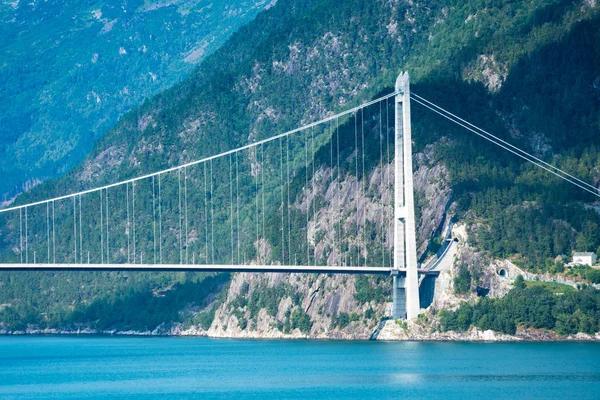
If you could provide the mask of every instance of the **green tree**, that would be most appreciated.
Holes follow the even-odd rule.
[[[464,294],[468,293],[471,287],[471,273],[466,265],[460,265],[457,276],[454,279],[454,289],[455,293],[460,294]]]
[[[513,286],[518,289],[525,289],[526,286],[525,281],[522,275],[518,275],[515,279]]]

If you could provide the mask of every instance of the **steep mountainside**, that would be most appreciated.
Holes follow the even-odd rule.
[[[137,0],[124,2],[105,2],[27,1],[3,1],[0,7],[0,145],[0,200],[5,200],[43,180],[59,176],[81,162],[99,138],[114,125],[119,116],[148,97],[180,80],[204,58],[215,50],[238,28],[251,20],[271,2],[264,0],[209,1],[189,0],[159,1]]]
[[[17,199],[18,204],[115,181],[200,158],[287,130],[389,91],[399,70],[410,70],[415,92],[595,184],[600,180],[599,92],[594,83],[600,74],[600,38],[598,8],[594,1],[464,2],[281,0],[233,36],[184,81],[132,110],[99,142],[85,161],[64,178],[42,185]],[[1,284],[29,288],[26,295],[0,293],[4,322],[23,328],[24,322],[56,327],[80,327],[155,330],[157,319],[125,314],[130,307],[144,308],[148,298],[169,308],[183,304],[172,300],[190,298],[180,314],[165,315],[164,323],[182,323],[176,328],[225,336],[275,336],[291,334],[318,337],[369,337],[389,300],[389,279],[317,276],[234,276],[227,287],[214,296],[186,297],[191,285],[203,280],[192,274],[162,274],[161,278],[133,274],[40,274],[0,274]],[[489,258],[511,258],[526,270],[545,271],[557,268],[554,257],[577,250],[595,250],[600,246],[599,215],[590,205],[594,199],[415,105],[413,111],[416,184],[421,254],[437,251],[440,227],[450,215],[469,225],[469,241]],[[304,169],[294,169],[291,199],[294,220],[312,235],[315,253],[307,255],[329,262],[358,251],[369,265],[379,265],[389,260],[390,242],[384,240],[392,221],[382,210],[377,199],[389,197],[390,164],[372,145],[381,139],[380,109],[370,108],[364,117],[367,157],[362,163],[364,174],[345,165],[340,170],[329,164],[331,134],[319,134],[319,147],[309,154],[316,173],[304,182]],[[276,224],[267,224],[266,243],[245,242],[243,252],[252,261],[270,249],[271,261],[282,262],[280,249],[302,244],[300,236],[282,240]],[[331,208],[341,198],[350,198],[368,212],[360,213],[361,228],[354,232],[345,221],[356,221],[357,208],[349,204],[341,222],[349,240],[336,244],[331,233],[339,227]],[[19,257],[14,220],[3,220],[2,260],[15,260]],[[44,301],[53,312],[40,318],[43,308],[35,304],[39,287],[46,291],[51,282],[60,282],[61,292]],[[481,283],[481,278],[472,262],[463,286],[469,291]],[[79,296],[74,289],[84,279],[91,279],[98,291]],[[228,235],[227,215],[218,215],[217,238]],[[352,167],[360,163],[351,145],[340,150]],[[219,181],[228,182],[229,166],[225,162],[216,166]],[[247,170],[260,163],[251,152],[241,162]],[[124,239],[116,237],[113,257],[123,257]],[[216,203],[226,204],[229,187],[215,192]],[[314,188],[324,195],[311,207],[306,207]],[[209,256],[196,243],[190,248],[200,258]],[[212,255],[219,260],[228,260],[227,248]],[[60,228],[67,237],[72,230],[67,218]],[[176,236],[160,238],[175,249]],[[176,191],[177,177],[171,177],[167,187]],[[199,181],[200,170],[191,172],[191,183]],[[251,205],[245,204],[244,216],[251,221]],[[134,275],[141,283],[131,287],[127,281]],[[168,260],[178,262],[180,257],[175,250]],[[139,244],[150,255],[150,242]],[[274,217],[282,215],[273,201]],[[244,194],[252,200],[258,193],[251,191]],[[340,130],[353,129],[348,120]],[[369,247],[372,238],[382,246]],[[69,203],[58,208],[67,214]]]

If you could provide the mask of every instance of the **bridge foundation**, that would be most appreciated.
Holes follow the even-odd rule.
[[[397,273],[393,275],[393,281],[392,294],[393,300],[392,313],[392,317],[397,319],[400,318],[407,318],[406,301],[406,276],[401,276]]]
[[[395,86],[397,94],[395,98],[395,164],[394,207],[394,270],[399,271],[404,268],[406,272],[405,277],[400,277],[398,273],[394,274],[392,318],[399,318],[416,319],[420,310],[415,224],[414,199],[412,160],[412,146],[410,108],[410,81],[408,72],[404,72],[398,76]]]

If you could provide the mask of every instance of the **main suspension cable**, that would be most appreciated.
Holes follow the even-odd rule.
[[[422,97],[412,92],[411,96],[429,104],[431,106],[439,110],[464,123],[490,137],[508,146],[518,152],[558,172],[565,175],[590,188],[596,191],[599,191],[596,187],[578,178],[555,166],[546,162],[523,150],[511,144],[473,124],[459,117],[445,109]]]
[[[437,109],[416,97],[412,97],[412,100],[447,119],[485,139],[529,162],[574,185],[600,198],[600,194],[595,187],[593,191],[587,187],[580,184],[577,182],[584,182],[576,178],[570,179],[571,175],[556,167],[552,169],[537,161],[537,158],[522,150],[512,145],[504,145],[505,142],[495,136],[488,133],[482,130],[480,130],[487,133],[485,134],[480,132],[478,128],[471,124],[454,116],[455,115]],[[514,148],[518,149],[519,151],[512,150]],[[587,184],[585,185],[593,187],[592,185]],[[561,173],[566,175],[567,176],[561,175]]]
[[[22,208],[46,203],[47,202],[65,199],[82,194],[90,193],[113,187],[119,186],[127,183],[131,183],[152,177],[163,173],[181,170],[182,168],[208,162],[230,154],[239,152],[297,133],[322,124],[337,118],[351,114],[365,107],[375,104],[380,101],[393,97],[402,92],[396,91],[339,113],[285,132],[262,140],[258,141],[233,149],[184,164],[129,179],[95,188],[82,191],[22,205],[15,206],[3,209],[0,209],[0,213],[2,213]]]

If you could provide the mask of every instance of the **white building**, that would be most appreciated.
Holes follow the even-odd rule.
[[[592,252],[575,252],[573,255],[573,259],[572,264],[587,265],[591,266],[595,264],[596,264],[596,254]]]

